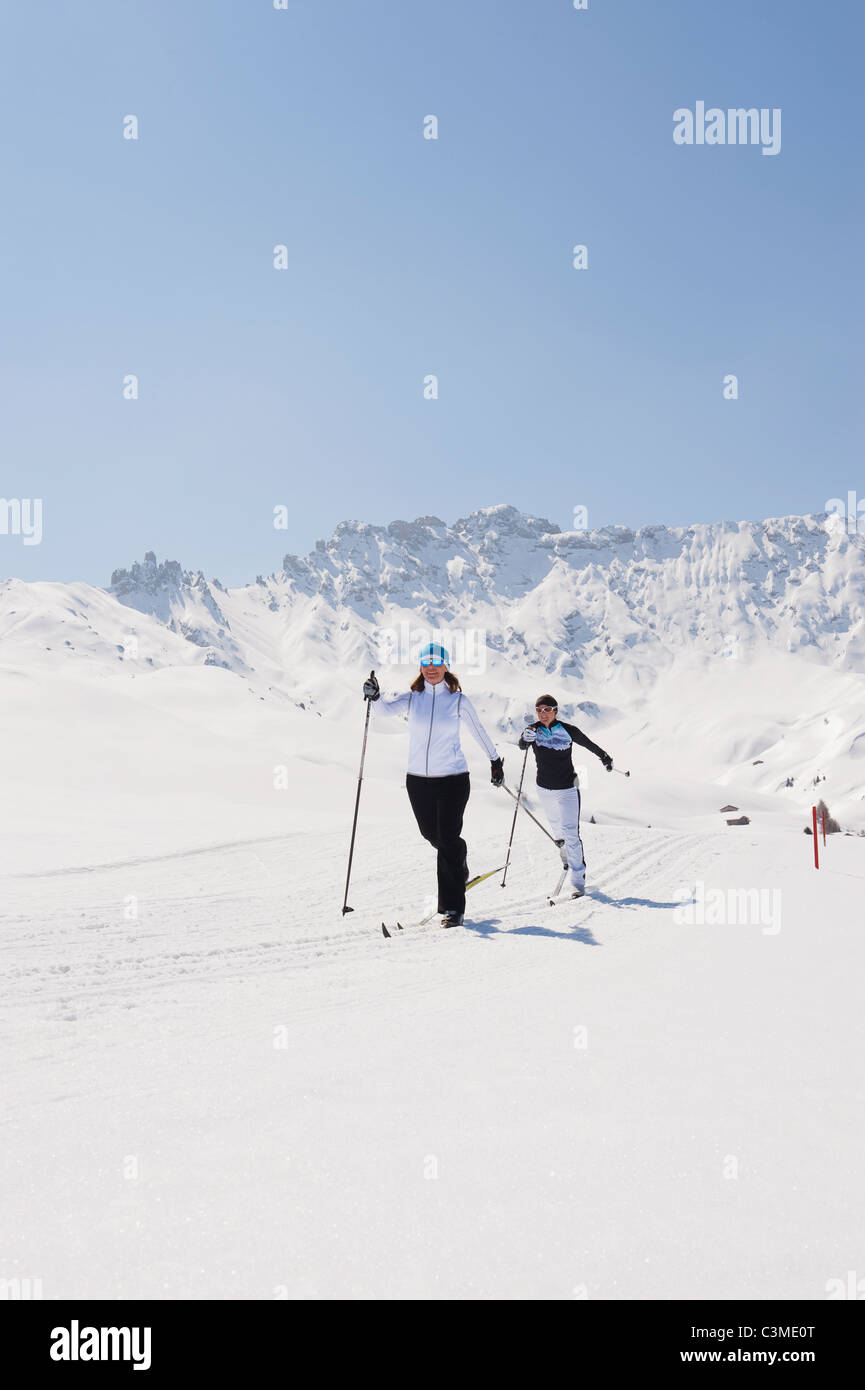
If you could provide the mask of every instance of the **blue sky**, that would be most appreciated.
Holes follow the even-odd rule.
[[[66,0],[6,10],[0,107],[5,138],[2,255],[2,496],[44,499],[43,543],[0,535],[0,574],[108,583],[111,570],[151,550],[234,584],[278,568],[284,551],[304,553],[345,517],[381,522],[433,513],[448,521],[503,500],[569,528],[574,506],[586,506],[590,526],[732,519],[821,510],[827,498],[865,489],[861,447],[863,151],[859,70],[865,26],[861,5],[780,0],[592,0],[584,13],[567,0],[290,0],[284,12],[267,0]],[[715,105],[782,108],[782,152],[769,158],[758,147],[674,145],[674,109]],[[589,246],[589,270],[571,268],[574,244]],[[724,374],[738,374],[740,399],[723,400]],[[122,399],[125,374],[139,376],[139,400]],[[289,269],[273,270],[273,245],[288,246]],[[289,530],[273,530],[275,505],[289,506]],[[121,138],[127,114],[141,121],[138,141]],[[422,139],[423,117],[438,117],[439,140]],[[423,378],[438,375],[439,400],[423,399]]]

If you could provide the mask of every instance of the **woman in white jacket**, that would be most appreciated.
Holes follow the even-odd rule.
[[[455,675],[448,669],[449,655],[440,644],[431,643],[420,654],[420,672],[409,690],[391,699],[382,698],[374,675],[363,684],[364,698],[376,702],[376,710],[383,715],[407,714],[409,729],[409,752],[406,788],[421,834],[437,849],[438,905],[444,927],[459,926],[464,922],[465,886],[469,879],[466,842],[461,838],[463,816],[470,792],[469,770],[459,739],[463,723],[490,759],[492,785],[500,786],[504,779],[502,760]]]

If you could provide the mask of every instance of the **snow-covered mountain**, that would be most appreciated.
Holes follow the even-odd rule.
[[[787,517],[763,521],[562,532],[550,522],[502,505],[481,510],[450,525],[433,516],[381,526],[346,520],[305,558],[286,554],[280,571],[233,590],[150,552],[128,569],[115,569],[107,591],[82,584],[0,584],[0,663],[137,673],[172,667],[218,666],[236,675],[259,700],[341,720],[357,707],[359,676],[375,666],[385,687],[404,687],[420,644],[440,635],[452,653],[452,663],[500,736],[511,737],[540,689],[551,687],[598,735],[615,725],[620,738],[696,767],[714,782],[745,777],[760,792],[788,791],[788,777],[799,788],[832,771],[835,798],[850,810],[861,805],[865,732],[865,537],[832,525],[825,516]]]
[[[865,537],[826,526],[825,518],[806,517],[673,528],[649,526],[635,532],[623,527],[564,533],[549,522],[500,505],[477,512],[449,527],[435,516],[381,526],[345,521],[307,557],[285,556],[281,571],[240,590],[227,591],[172,562],[158,565],[154,556],[112,575],[110,591],[121,603],[153,617],[243,674],[261,664],[269,669],[297,665],[297,655],[324,642],[343,661],[411,656],[393,645],[400,623],[452,630],[455,646],[468,630],[483,635],[485,650],[548,675],[605,680],[616,667],[667,668],[677,652],[698,650],[708,656],[735,658],[769,647],[848,671],[865,671]],[[471,665],[484,665],[476,644],[464,650]]]
[[[732,655],[736,646],[757,647],[765,643],[789,652],[802,651],[846,669],[865,669],[865,537],[826,526],[825,518],[803,517],[675,528],[649,526],[634,532],[625,527],[564,533],[550,523],[500,505],[477,512],[449,527],[433,516],[382,527],[346,521],[305,559],[286,555],[282,574],[271,580],[275,594],[323,602],[334,612],[375,625],[399,609],[434,624],[458,626],[483,619],[491,647],[519,660],[527,658],[548,673],[580,674],[596,654],[618,664],[640,647],[663,663],[663,654],[695,644],[713,655]]]

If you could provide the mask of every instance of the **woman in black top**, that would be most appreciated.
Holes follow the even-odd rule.
[[[578,897],[584,894],[586,869],[579,827],[581,797],[572,757],[573,744],[586,748],[600,759],[607,771],[612,771],[613,761],[608,754],[584,735],[576,726],[559,721],[557,701],[550,694],[543,694],[536,701],[537,721],[524,730],[519,742],[520,749],[532,747],[536,757],[538,795],[556,839],[564,839],[574,896]]]

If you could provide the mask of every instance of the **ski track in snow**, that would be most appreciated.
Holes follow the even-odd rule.
[[[227,850],[274,842],[283,842],[286,838],[285,834],[249,839],[241,839],[179,851],[92,864],[55,868],[9,875],[10,881],[40,879],[96,873],[165,862],[172,860],[185,860],[201,856],[211,856]]]
[[[486,973],[494,966],[487,951],[474,960],[471,951],[485,941],[531,935],[592,942],[595,932],[607,932],[613,941],[645,929],[645,915],[672,912],[674,890],[699,870],[708,837],[679,832],[612,831],[593,837],[588,893],[584,899],[548,906],[546,898],[558,860],[552,852],[544,874],[534,866],[535,885],[527,892],[525,866],[512,862],[509,888],[501,890],[496,876],[468,894],[465,928],[443,932],[436,918],[422,929],[408,924],[419,915],[416,905],[400,915],[406,929],[387,942],[380,934],[380,921],[397,922],[390,903],[411,901],[411,880],[434,884],[434,858],[421,847],[393,881],[390,902],[375,910],[359,905],[374,892],[371,882],[355,879],[350,896],[356,911],[341,917],[340,881],[330,876],[325,890],[320,869],[304,880],[292,854],[293,836],[275,836],[132,860],[6,878],[4,886],[7,910],[2,953],[16,962],[5,968],[12,987],[6,1000],[30,1018],[38,1016],[73,1021],[107,1008],[132,1009],[155,991],[170,991],[178,1000],[184,987],[233,982],[313,970],[329,971],[349,994],[358,986],[354,967],[382,950],[422,952],[432,959],[460,952],[460,968]],[[138,920],[124,920],[125,899],[137,897]],[[178,874],[194,878],[194,891],[178,892]],[[14,914],[15,897],[28,911]],[[291,905],[300,899],[305,905],[301,915]],[[377,851],[385,855],[388,836]]]
[[[592,1297],[814,1297],[855,1262],[865,1231],[856,1201],[865,1154],[855,1109],[864,1033],[859,1002],[861,842],[835,843],[820,877],[811,870],[802,836],[585,825],[588,896],[548,907],[559,855],[526,828],[517,839],[505,891],[495,877],[469,893],[467,926],[445,932],[435,923],[383,939],[380,920],[417,921],[434,886],[434,857],[400,808],[389,825],[364,825],[349,899],[356,911],[341,917],[346,835],[269,835],[164,854],[2,879],[5,1091],[0,1187],[0,1221],[8,1236],[0,1276],[44,1275],[47,1297],[270,1298],[278,1286],[294,1297],[569,1297],[584,1284]],[[674,916],[682,888],[699,880],[737,887],[783,885],[785,928],[775,937],[755,926],[683,927]],[[480,801],[468,838],[473,871],[501,862],[501,829]],[[131,1184],[121,1174],[126,1155],[140,1156],[144,1178]],[[728,1155],[741,1164],[741,1181],[723,1181]],[[591,1046],[575,1050],[574,1026],[586,1025]],[[441,1163],[441,1182],[424,1182],[424,1164]],[[832,1017],[831,1046],[813,1042]],[[58,1217],[34,1223],[34,1205]],[[133,895],[139,918],[123,918]]]

